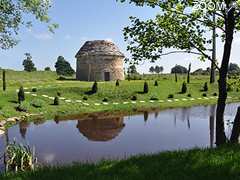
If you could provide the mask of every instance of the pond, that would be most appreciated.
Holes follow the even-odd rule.
[[[120,116],[90,116],[84,119],[76,119],[48,121],[31,123],[22,122],[8,129],[8,138],[11,143],[15,137],[17,142],[21,142],[35,147],[38,161],[43,164],[67,164],[73,162],[95,162],[104,159],[116,159],[125,158],[134,155],[155,153],[168,150],[172,150],[187,149],[197,147],[214,147],[214,139],[215,113],[216,106],[202,106],[187,108],[172,109],[151,113],[146,112],[140,115]],[[227,104],[225,116],[226,121],[234,119],[238,104]],[[6,135],[0,138],[0,151],[3,152],[6,141]],[[226,133],[231,128],[230,125],[226,125]]]

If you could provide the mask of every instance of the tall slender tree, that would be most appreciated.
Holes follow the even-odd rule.
[[[224,128],[224,114],[227,96],[227,79],[228,67],[232,49],[232,44],[234,36],[234,32],[238,32],[240,29],[240,2],[235,0],[221,1],[212,1],[217,4],[221,2],[221,6],[217,6],[213,7],[208,0],[201,0],[200,2],[192,1],[186,1],[180,0],[176,1],[172,0],[168,1],[160,0],[119,0],[122,2],[127,1],[135,4],[138,6],[143,6],[158,7],[161,12],[157,15],[155,19],[151,19],[143,21],[135,17],[130,17],[132,25],[124,29],[125,40],[129,43],[128,49],[131,53],[133,58],[132,59],[137,62],[143,59],[148,59],[151,61],[155,61],[165,55],[176,53],[186,53],[198,55],[201,60],[210,60],[219,72],[218,89],[219,95],[216,112],[216,144],[219,145],[226,143],[227,141]],[[224,45],[222,58],[219,68],[214,58],[210,56],[211,51],[212,37],[208,33],[215,27],[216,29],[216,37],[220,37]],[[173,51],[165,51],[170,47],[174,49]],[[212,19],[213,15],[215,15],[215,21]],[[203,4],[207,5],[204,7],[201,5]]]
[[[191,62],[189,65],[187,76],[187,82],[189,85],[190,81],[190,77],[191,67]]]
[[[2,74],[3,87],[3,91],[6,91],[6,71],[4,70],[3,69]]]

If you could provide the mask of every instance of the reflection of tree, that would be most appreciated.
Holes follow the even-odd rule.
[[[159,112],[157,110],[154,115],[155,119],[156,118],[159,116]]]
[[[146,123],[148,120],[149,114],[146,110],[144,113],[144,122]]]
[[[214,142],[214,131],[215,117],[216,110],[214,109],[216,109],[216,105],[212,105],[211,107],[210,105],[210,111],[209,122],[210,136],[210,146],[212,149]]]
[[[92,117],[85,119],[79,120],[77,126],[77,127],[82,134],[90,140],[95,141],[108,141],[113,139],[119,135],[125,125],[124,124],[124,118],[122,117],[117,117],[119,116],[115,117]]]
[[[29,122],[25,121],[21,121],[19,124],[19,130],[22,137],[23,138],[25,139],[26,135],[27,129],[29,126]]]

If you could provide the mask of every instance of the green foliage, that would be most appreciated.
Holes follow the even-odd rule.
[[[32,27],[32,22],[28,20],[33,18],[28,18],[28,15],[32,15],[37,20],[44,23],[48,24],[49,31],[53,32],[54,29],[58,27],[58,25],[56,24],[52,24],[50,23],[50,19],[48,15],[48,11],[51,6],[51,1],[49,0],[13,0],[1,0],[0,5],[0,13],[2,18],[0,20],[0,48],[2,49],[6,49],[11,48],[16,45],[19,41],[16,37],[18,34],[21,26],[23,25],[28,28]]]
[[[155,101],[159,100],[157,97],[153,96],[149,99]]]
[[[108,98],[105,97],[102,101],[104,102],[108,102]]]
[[[138,73],[135,65],[130,65],[128,69],[128,73],[133,74],[137,74]]]
[[[181,93],[184,94],[187,92],[187,85],[185,81],[182,83]]]
[[[37,92],[37,88],[32,88],[32,92]]]
[[[217,95],[216,91],[214,94],[213,92],[213,96],[217,96]]]
[[[18,101],[21,105],[21,101],[22,103],[25,99],[25,95],[23,87],[22,86],[19,88],[18,95]]]
[[[36,108],[42,108],[44,105],[45,104],[43,100],[39,99],[35,99],[37,98],[33,99],[31,102],[31,105]]]
[[[205,82],[203,87],[203,91],[206,92],[208,91],[208,84],[209,83]]]
[[[36,160],[34,156],[34,152],[31,150],[29,146],[21,145],[23,144],[18,144],[15,142],[14,142],[7,145],[4,156],[5,156],[6,162],[6,168],[7,172],[12,172],[21,171],[32,170],[34,169],[34,165],[36,162]]]
[[[51,68],[49,67],[45,67],[44,71],[51,71]]]
[[[148,84],[145,80],[144,84],[143,93],[145,93],[145,94],[149,92],[149,89]]]
[[[175,81],[177,84],[178,80],[177,73],[175,71],[174,75],[175,73]]]
[[[137,96],[135,95],[134,94],[131,98],[132,101],[136,101],[137,100]]]
[[[6,91],[6,71],[4,70],[3,69],[2,74],[3,87],[3,91]]]
[[[187,97],[192,97],[192,95],[190,94],[188,94]]]
[[[120,86],[120,83],[118,79],[116,81],[116,85],[115,83],[116,87],[118,87]]]
[[[155,79],[154,86],[158,86],[158,81],[156,80]]]
[[[89,99],[87,98],[89,97],[85,96],[84,95],[83,100],[87,101]]]
[[[180,65],[174,65],[176,66],[172,68],[171,71],[172,74],[176,73],[181,74],[186,74],[188,72],[187,68],[184,67]]]
[[[59,92],[57,92],[57,96],[61,97],[61,93]]]
[[[26,59],[25,58],[22,65],[24,66],[24,71],[31,72],[38,70],[36,69],[34,63],[32,61],[32,55],[31,57],[30,53],[25,53]]]
[[[93,84],[91,91],[94,95],[95,92],[96,94],[98,90],[98,85],[96,80]]]
[[[57,95],[54,99],[54,101],[53,105],[57,105],[56,106],[60,105],[60,101],[58,96]]]
[[[207,97],[207,94],[205,93],[202,94],[203,97]]]
[[[57,61],[55,65],[56,71],[58,75],[68,76],[72,76],[75,73],[71,66],[69,62],[65,60],[65,59],[63,56],[59,56],[57,59]]]
[[[231,84],[227,83],[227,92],[229,92],[233,91],[233,88]]]
[[[230,74],[240,74],[240,69],[238,65],[239,64],[234,63],[230,63],[229,65],[228,72]]]
[[[169,94],[168,97],[170,99],[174,98],[174,95],[173,94]]]
[[[190,81],[190,76],[191,68],[191,64],[190,62],[189,67],[187,77],[187,82],[189,85]]]

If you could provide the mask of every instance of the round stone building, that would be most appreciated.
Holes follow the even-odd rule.
[[[77,65],[76,76],[77,80],[86,81],[108,81],[120,79],[118,80],[124,80],[124,76],[123,63],[124,55],[115,44],[109,41],[101,40],[96,40],[94,41],[87,41],[81,48],[75,56],[77,60]]]

